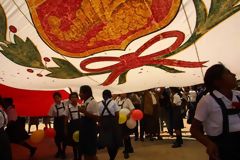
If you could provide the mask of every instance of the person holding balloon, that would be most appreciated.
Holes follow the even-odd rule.
[[[72,146],[74,156],[74,160],[80,160],[82,155],[82,153],[80,149],[79,141],[76,136],[78,132],[78,138],[79,136],[81,124],[81,119],[83,115],[80,111],[80,104],[78,104],[78,96],[77,92],[72,92],[71,94],[70,92],[69,98],[70,102],[67,107],[65,111],[65,116],[67,116],[69,120],[68,127],[68,145]]]
[[[92,91],[91,87],[87,85],[84,85],[80,87],[80,92],[79,94],[82,100],[84,100],[84,102],[83,107],[80,108],[80,112],[83,113],[83,117],[81,118],[81,122],[80,133],[79,138],[81,151],[84,156],[84,159],[87,160],[97,160],[97,155],[96,157],[97,149],[97,125],[96,123],[99,119],[99,113],[98,104],[94,98],[93,97]]]
[[[121,131],[118,124],[119,111],[120,109],[117,104],[113,99],[112,101],[112,95],[110,90],[104,90],[102,94],[103,98],[103,101],[99,103],[99,107],[100,119],[99,121],[100,133],[99,137],[101,145],[105,147],[106,146],[107,148],[110,159],[110,160],[114,160],[117,154],[118,150],[121,145],[122,141],[121,136]]]
[[[124,158],[129,158],[129,153],[133,153],[134,151],[131,143],[130,134],[135,130],[133,130],[136,126],[136,121],[130,118],[131,112],[131,111],[135,109],[135,108],[130,99],[128,98],[126,93],[122,94],[121,94],[119,98],[116,99],[118,105],[121,109],[119,115],[119,122],[121,125],[122,129],[122,133],[124,144],[124,149],[123,154],[124,152]]]
[[[54,103],[51,107],[48,114],[49,117],[54,117],[54,129],[56,134],[55,135],[55,143],[57,147],[57,153],[55,154],[55,158],[59,158],[60,157],[64,159],[65,159],[66,155],[65,156],[66,142],[66,118],[65,113],[66,107],[64,103],[63,101],[62,103],[62,97],[60,93],[55,91],[53,95]],[[48,128],[47,130],[49,130]]]

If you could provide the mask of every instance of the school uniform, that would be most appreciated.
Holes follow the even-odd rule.
[[[178,130],[183,128],[184,127],[182,115],[181,110],[182,101],[181,98],[178,93],[175,93],[173,96],[173,101],[172,103],[176,105],[172,107],[173,111],[173,128]]]
[[[233,109],[232,102],[240,102],[240,92],[234,90],[232,91],[233,95],[231,101],[222,94],[215,89],[213,92],[202,97],[197,106],[194,118],[202,122],[205,131],[208,136],[218,147],[221,160],[239,160],[240,156],[239,151],[240,153],[240,109]]]
[[[100,102],[99,104],[100,122],[99,120],[100,131],[99,140],[100,138],[100,143],[104,148],[105,146],[107,147],[110,158],[110,160],[114,160],[116,156],[118,148],[121,146],[121,136],[120,129],[119,127],[117,118],[115,116],[115,112],[118,112],[120,109],[115,101],[111,99],[108,99],[108,100]]]
[[[65,109],[65,113],[64,113],[68,118],[69,119],[68,126],[67,143],[69,145],[73,147],[74,159],[76,159],[80,158],[82,154],[79,144],[81,143],[79,137],[79,142],[75,142],[73,139],[73,136],[74,132],[79,131],[79,136],[80,138],[81,130],[80,132],[81,124],[81,119],[83,115],[80,111],[80,106],[78,103],[77,106],[73,106],[72,104],[68,104],[67,108]]]
[[[88,156],[92,156],[96,155],[97,149],[97,127],[96,122],[94,119],[87,117],[84,114],[83,117],[81,119],[80,134],[79,138],[80,144],[80,148],[83,154]],[[86,111],[94,115],[99,115],[98,107],[98,103],[96,101],[92,96],[85,101],[83,105],[86,107]]]
[[[8,121],[6,113],[0,108],[0,159],[3,160],[12,160],[12,158],[11,147],[10,142],[7,135],[5,131],[5,127],[7,126]]]
[[[66,131],[65,117],[65,112],[66,108],[64,103],[62,102],[59,104],[54,103],[51,107],[48,114],[50,117],[54,117],[54,128],[56,133],[55,138],[55,142],[58,147],[58,152],[65,152],[62,154],[65,154],[66,139],[66,135],[65,131]],[[61,142],[63,146],[63,151],[61,151],[61,144],[60,146]]]
[[[122,135],[124,143],[124,157],[127,158],[129,157],[128,153],[133,153],[134,151],[131,143],[130,134],[133,133],[134,130],[133,129],[129,129],[126,125],[126,123],[125,123],[121,125],[120,125],[122,129]],[[119,99],[121,98],[117,99],[116,100],[118,105],[121,109],[125,108],[129,110],[129,111],[133,111],[131,110],[135,109],[134,106],[129,98]]]
[[[25,129],[25,126],[22,126],[21,122],[17,117],[16,109],[13,107],[11,106],[7,108],[6,113],[8,116],[8,122],[6,131],[8,135],[10,142],[14,143],[18,143],[17,144],[22,142],[23,141],[27,140],[29,137],[29,136]]]
[[[77,144],[78,143],[74,142],[72,137],[74,132],[80,130],[81,118],[83,115],[80,111],[80,107],[79,103],[77,106],[74,106],[71,104],[70,103],[65,111],[65,114],[68,118],[68,144],[71,145]]]

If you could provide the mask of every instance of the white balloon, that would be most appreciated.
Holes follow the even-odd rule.
[[[136,127],[136,121],[130,118],[131,119],[127,120],[126,124],[129,129],[132,129]]]
[[[127,116],[130,112],[131,111],[126,108],[122,108],[119,112],[119,114],[122,114]]]

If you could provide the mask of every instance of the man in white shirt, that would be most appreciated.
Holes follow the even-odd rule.
[[[64,103],[63,101],[62,103],[62,97],[60,93],[59,92],[55,92],[53,95],[54,103],[51,107],[49,111],[48,116],[53,117],[54,117],[54,128],[56,133],[55,138],[55,143],[58,149],[56,155],[55,153],[55,158],[59,158],[60,157],[64,158],[66,157],[65,153],[66,145],[66,136],[65,132],[66,128],[66,118],[65,113],[66,107]]]
[[[110,159],[110,160],[114,160],[117,154],[118,149],[122,143],[121,144],[122,140],[120,130],[118,123],[118,116],[120,108],[119,108],[117,104],[113,99],[112,101],[112,96],[110,90],[104,90],[103,93],[103,101],[101,102],[99,102],[99,107],[100,119],[99,123],[100,129],[99,140],[101,145],[104,147],[106,146],[107,148]]]
[[[81,142],[80,141],[80,146],[83,156],[89,160],[95,160],[97,159],[96,155],[97,149],[97,127],[96,122],[99,118],[99,115],[98,104],[94,98],[93,97],[92,91],[91,87],[87,85],[84,85],[80,87],[80,92],[79,94],[82,100],[84,100],[84,107],[81,107],[80,111],[84,114],[83,118],[81,118],[82,123],[81,128],[81,137],[79,137]]]

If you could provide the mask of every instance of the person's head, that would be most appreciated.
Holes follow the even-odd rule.
[[[110,98],[112,98],[112,94],[110,90],[104,90],[102,94],[104,100],[106,100]]]
[[[56,104],[57,102],[59,104],[61,101],[62,97],[60,93],[61,92],[54,92],[53,94],[53,98]]]
[[[171,87],[170,89],[172,94],[178,93],[179,94],[180,93],[180,89],[177,87]]]
[[[222,64],[216,64],[207,69],[207,70],[204,77],[204,83],[208,91],[218,90],[222,89],[222,88],[231,90],[235,88],[237,84],[236,77],[235,77],[236,75],[234,74]]]
[[[77,92],[72,92],[71,94],[70,92],[69,99],[71,103],[71,104],[76,105],[78,102],[78,96]]]
[[[79,95],[81,98],[82,99],[85,101],[89,98],[93,96],[92,94],[92,90],[90,86],[86,85],[84,85],[80,87],[80,91]]]
[[[121,94],[120,95],[121,100],[122,99],[127,98],[127,93],[123,93]]]

